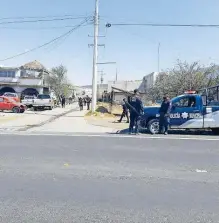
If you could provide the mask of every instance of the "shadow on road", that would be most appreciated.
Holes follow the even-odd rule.
[[[169,130],[169,135],[198,135],[215,136],[217,135],[214,135],[212,131],[208,130],[181,130]],[[129,132],[129,130],[127,129],[122,129],[124,130],[120,130],[115,133],[117,134],[128,134]],[[149,135],[151,134],[147,131],[143,132],[140,133],[147,135]]]

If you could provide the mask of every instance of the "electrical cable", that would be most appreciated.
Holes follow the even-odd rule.
[[[23,16],[17,17],[10,17],[0,18],[0,21],[4,20],[8,20],[15,19],[13,20],[22,19],[32,19],[47,18],[51,18],[66,17],[70,17],[74,16],[70,14],[67,14],[63,15],[57,15],[41,16],[29,16],[21,17]],[[76,16],[79,17],[84,17],[86,16],[80,15]]]
[[[106,27],[109,28],[112,26],[143,26],[160,27],[191,27],[208,28],[219,28],[219,24],[167,24],[151,23],[116,23],[114,24],[108,23],[107,22]]]
[[[13,21],[1,22],[0,25],[5,24],[15,24],[26,23],[30,23],[45,22],[60,21],[73,20],[87,18],[85,17],[68,17],[66,18],[60,18],[46,19],[30,20],[23,20]]]
[[[9,58],[1,59],[0,61],[4,61],[12,59],[26,54],[37,50],[46,46],[57,41],[58,40],[65,37],[66,36],[70,35],[73,32],[77,29],[79,28],[88,21],[91,17],[88,17],[79,24],[77,25],[73,28],[67,32],[63,34],[62,35],[55,38],[50,41],[43,44],[39,46],[38,46],[26,51],[27,52],[20,53],[13,56],[7,57]]]
[[[71,28],[76,27],[72,25],[68,25],[66,26],[59,26],[43,27],[12,27],[8,26],[10,27],[4,27],[6,26],[2,27],[0,25],[0,29],[4,29],[19,30],[45,30],[60,29]],[[83,26],[87,26],[92,24],[91,22],[90,24],[82,25]]]

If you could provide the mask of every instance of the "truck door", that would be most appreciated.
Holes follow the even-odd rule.
[[[172,101],[172,107],[170,117],[170,126],[174,128],[202,128],[203,126],[203,120],[202,107],[198,97],[194,95],[184,95],[182,96],[177,98]]]

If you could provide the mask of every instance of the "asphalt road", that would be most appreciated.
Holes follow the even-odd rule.
[[[131,222],[164,223],[198,223],[219,222],[219,149],[217,141],[189,140],[154,139],[95,137],[78,136],[73,137],[63,136],[33,136],[1,135],[0,141],[0,222],[7,223],[45,223],[100,222],[115,223]]]

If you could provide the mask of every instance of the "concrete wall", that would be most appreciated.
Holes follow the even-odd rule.
[[[112,91],[112,87],[114,87],[127,91],[132,91],[136,89],[140,89],[139,88],[142,82],[142,80],[135,80],[133,81],[109,81],[108,84],[108,92],[111,92]]]
[[[86,95],[87,95],[91,97],[92,97],[92,85],[84,85],[86,86],[82,86],[78,87],[77,93],[78,92],[84,92],[86,97]],[[102,98],[102,94],[105,93],[103,92],[108,90],[108,84],[98,84],[97,87],[97,97],[98,99]]]
[[[0,85],[2,83],[6,84],[4,83],[13,83],[11,84],[16,83],[14,84],[19,83],[19,78],[17,77],[13,78],[9,77],[0,77]]]
[[[37,79],[27,78],[20,78],[19,81],[20,85],[33,86],[43,86],[43,79],[39,79],[35,78]]]
[[[22,85],[27,86],[43,86],[43,80],[41,79],[24,78],[14,77],[16,78],[4,77],[0,77],[0,86],[1,84],[1,83],[6,84],[6,83],[11,84],[18,84],[24,86]]]

